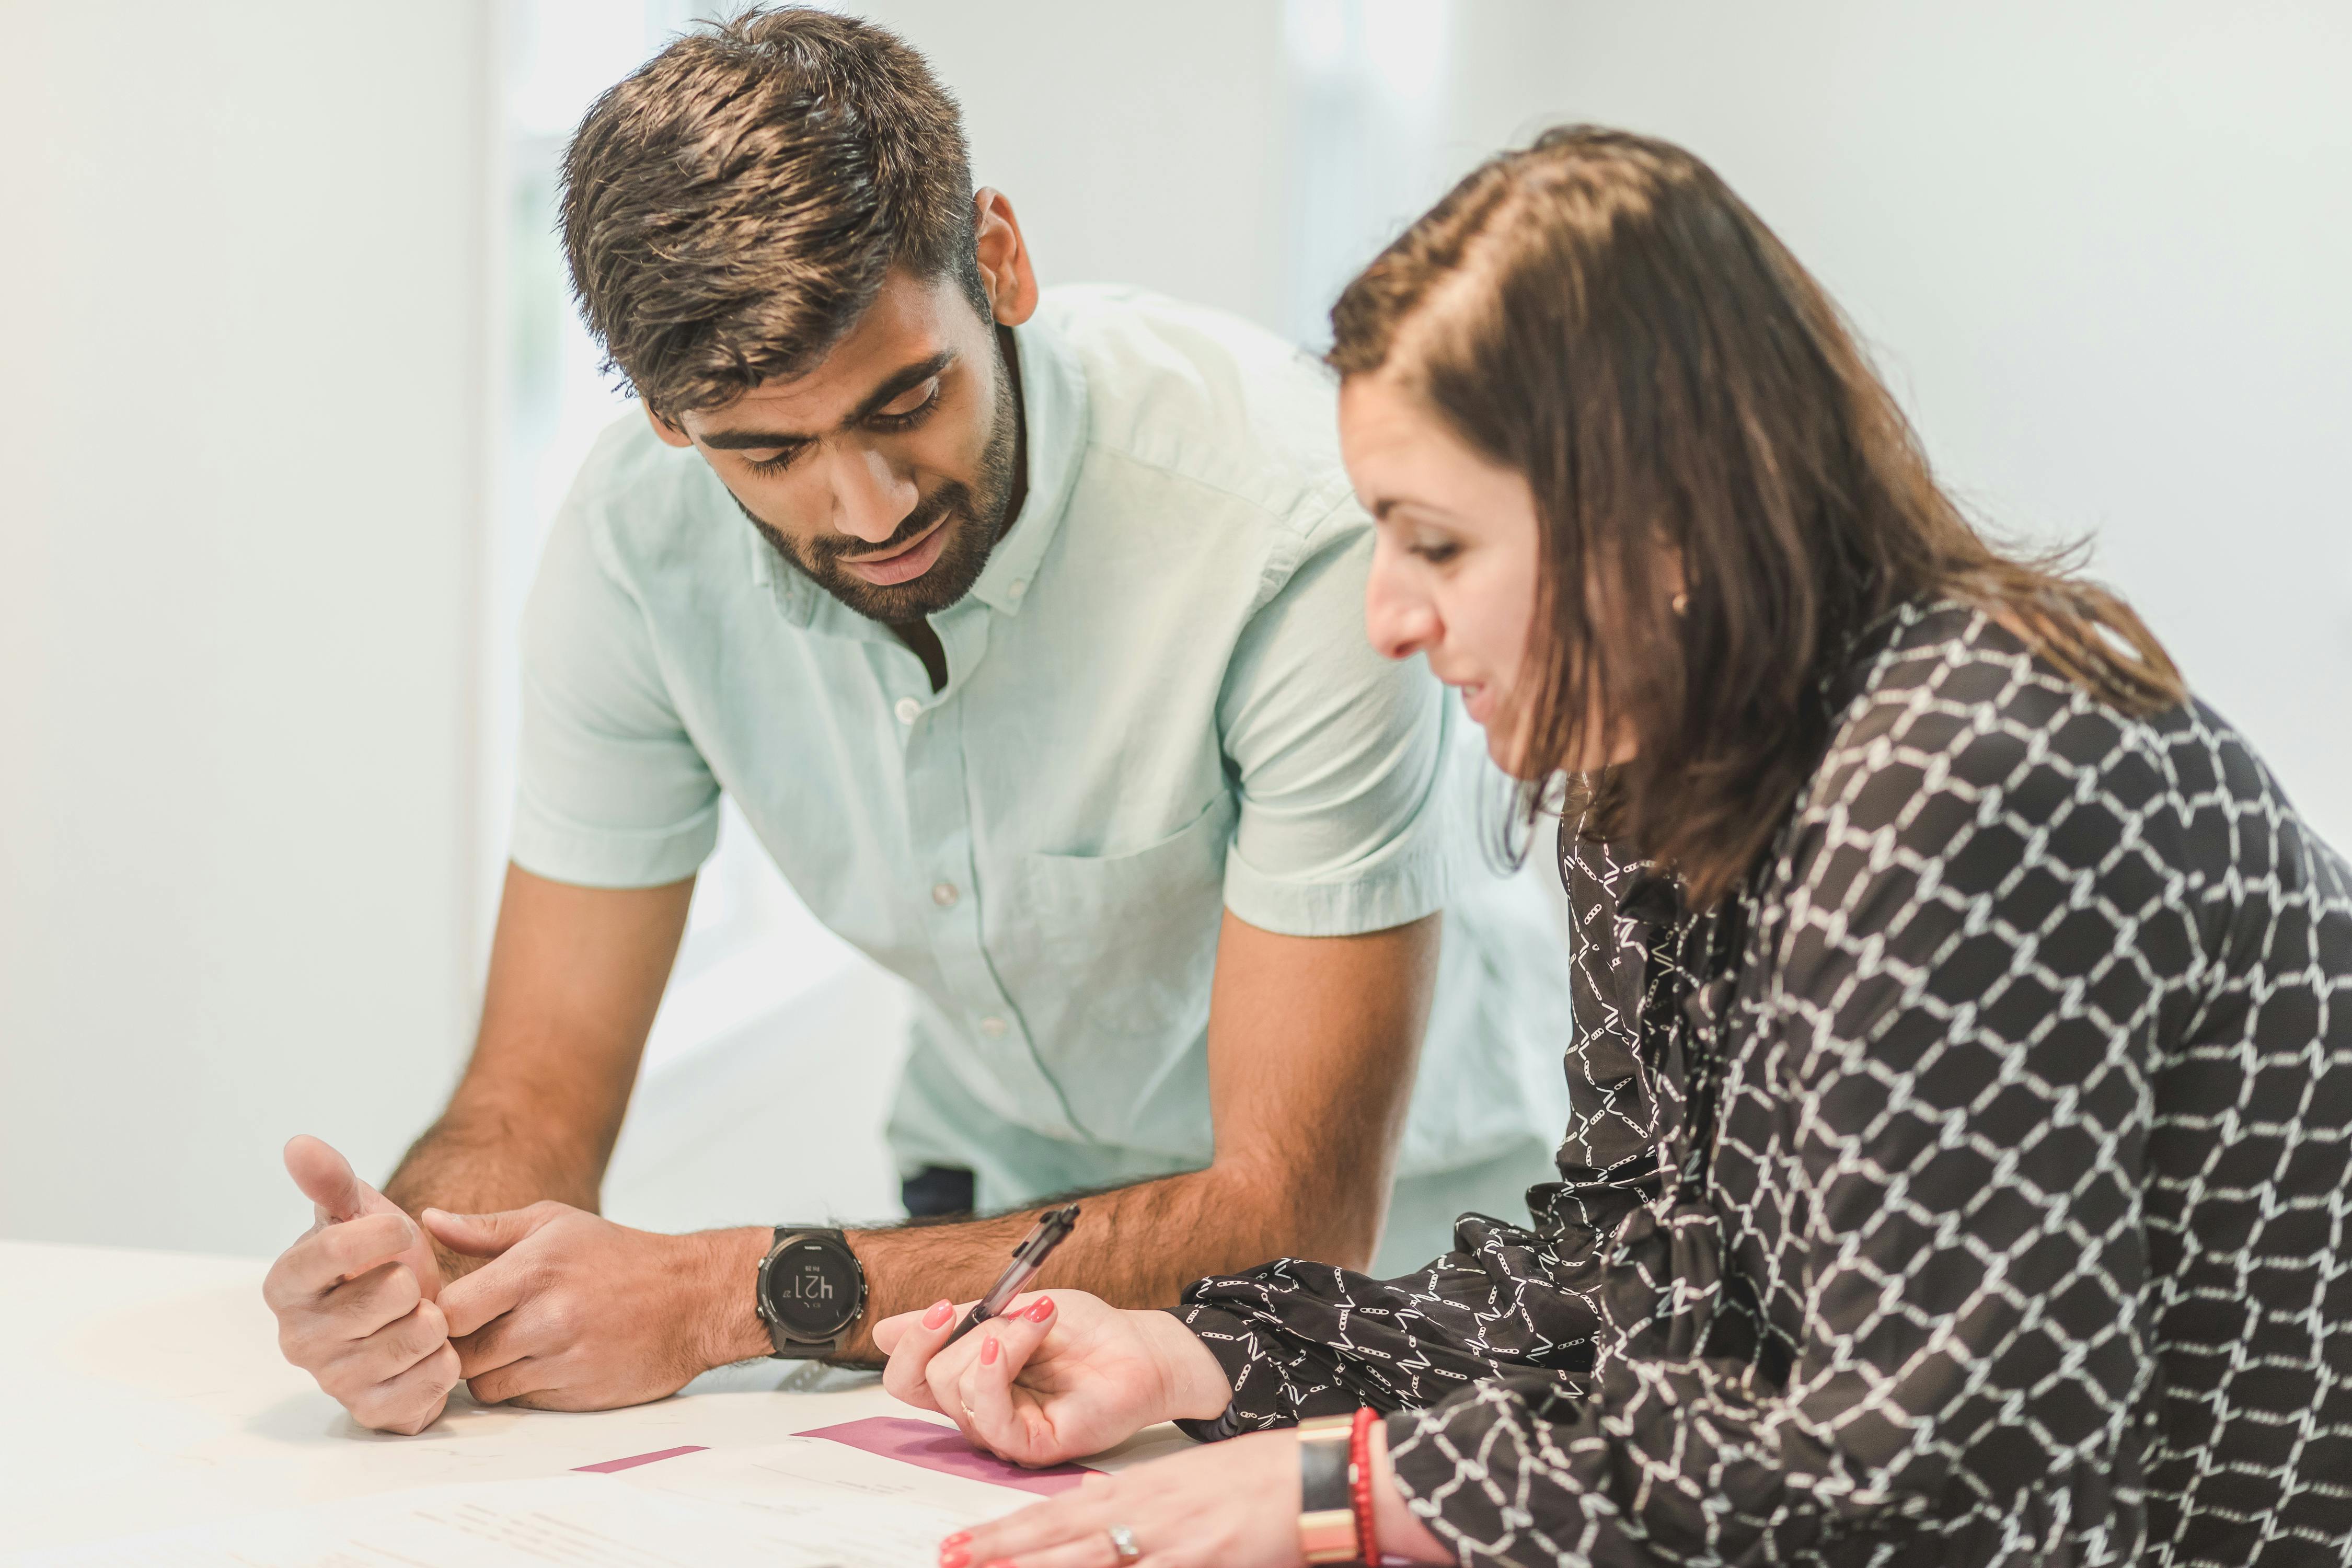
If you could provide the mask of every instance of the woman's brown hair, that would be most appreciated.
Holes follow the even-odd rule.
[[[1528,756],[1561,760],[1591,754],[1596,723],[1636,743],[1633,761],[1571,783],[1588,830],[1680,873],[1695,903],[1709,905],[1738,881],[1766,846],[1830,740],[1826,683],[1868,624],[1900,603],[1949,595],[1993,612],[2042,658],[2105,704],[2143,715],[2183,701],[2183,684],[2163,648],[2126,605],[2052,558],[2006,555],[1979,533],[1937,485],[1910,427],[1824,291],[1709,166],[1676,146],[1624,132],[1581,126],[1559,128],[1475,170],[1351,281],[1334,308],[1332,364],[1346,377],[1391,369],[1470,446],[1528,479],[1540,520],[1538,606],[1526,668],[1538,682],[1529,715]],[[1532,817],[1549,781],[1527,783],[1522,804]],[[1684,594],[1669,587],[1678,558]]]

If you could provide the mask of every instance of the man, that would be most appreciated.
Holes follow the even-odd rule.
[[[1286,1254],[1370,1265],[1402,1152],[1398,1245],[1421,1257],[1458,1209],[1515,1210],[1563,1114],[1556,1050],[1567,1004],[1541,904],[1481,868],[1471,847],[1476,744],[1424,670],[1388,665],[1364,644],[1360,600],[1371,540],[1338,463],[1328,379],[1295,350],[1217,314],[1107,290],[1043,300],[1011,204],[971,184],[957,110],[910,49],[882,30],[814,10],[751,16],[676,43],[591,109],[566,158],[563,237],[585,316],[650,416],[603,439],[551,534],[527,618],[520,804],[477,1052],[449,1106],[379,1195],[312,1139],[287,1154],[320,1221],[278,1262],[267,1287],[286,1352],[371,1426],[419,1430],[462,1375],[479,1400],[583,1409],[663,1396],[707,1368],[763,1353],[873,1360],[869,1321],[986,1288],[1048,1194],[1097,1192],[1045,1277],[1132,1304],[1171,1301],[1189,1279]],[[725,791],[820,918],[911,983],[919,1016],[889,1132],[919,1226],[842,1232],[795,1223],[667,1237],[598,1218],[596,1196]],[[788,1140],[825,1115],[812,1105],[773,1129]]]

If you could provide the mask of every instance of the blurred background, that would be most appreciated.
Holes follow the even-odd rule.
[[[326,1135],[378,1178],[436,1110],[471,1044],[512,789],[515,622],[543,527],[595,431],[631,413],[572,320],[552,235],[552,174],[564,137],[592,97],[707,9],[675,0],[405,0],[397,5],[5,1],[0,12],[0,1236],[267,1255],[308,1222],[276,1153],[293,1131]],[[2097,573],[2130,595],[2208,698],[2250,733],[2322,833],[2352,847],[2352,11],[2338,4],[1595,5],[1553,0],[893,0],[852,9],[902,30],[964,102],[979,179],[1011,195],[1046,280],[1125,279],[1225,307],[1315,345],[1339,283],[1480,156],[1559,120],[1596,120],[1678,139],[1715,163],[1853,313],[1954,489],[1995,527],[2033,539],[2093,538]],[[894,1182],[877,1134],[901,1015],[893,984],[814,924],[735,823],[706,873],[607,1194],[615,1218],[660,1226],[893,1212]]]

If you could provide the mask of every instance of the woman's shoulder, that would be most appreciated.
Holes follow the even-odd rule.
[[[2036,654],[2014,632],[1981,607],[1949,600],[1898,606],[1865,633],[1831,689],[1837,717],[1811,795],[1817,803],[1827,785],[1862,776],[1887,776],[1927,789],[1949,787],[1972,792],[2000,788],[2036,766],[2065,773],[2106,769],[2126,754],[2151,756],[2164,749],[2168,733],[2199,727],[2196,705],[2147,716],[2130,715],[2108,705]]]
[[[2196,877],[2218,874],[2246,847],[2226,826],[2252,811],[2294,827],[2294,811],[2263,761],[2231,725],[2196,698],[2149,714],[2129,714],[2095,697],[1981,607],[1950,601],[1899,607],[1861,640],[1839,690],[1831,742],[1796,807],[1793,837],[1887,838],[1882,847],[1914,855],[1958,855],[1996,878],[2035,858],[2078,868],[2113,863],[2116,846],[2129,839],[2144,845],[2168,867]]]

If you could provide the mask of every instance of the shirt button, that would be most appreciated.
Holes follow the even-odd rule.
[[[1007,584],[1006,592],[1009,597],[1016,601],[1023,597],[1028,585],[1026,579],[1015,579]]]
[[[1005,1019],[992,1015],[980,1020],[979,1026],[982,1033],[990,1038],[999,1038],[1005,1035],[1009,1026]]]
[[[912,697],[899,699],[893,710],[900,723],[910,725],[920,716],[921,705],[918,700]]]
[[[931,889],[931,896],[935,904],[943,909],[952,907],[959,899],[959,890],[953,883],[940,882]]]

